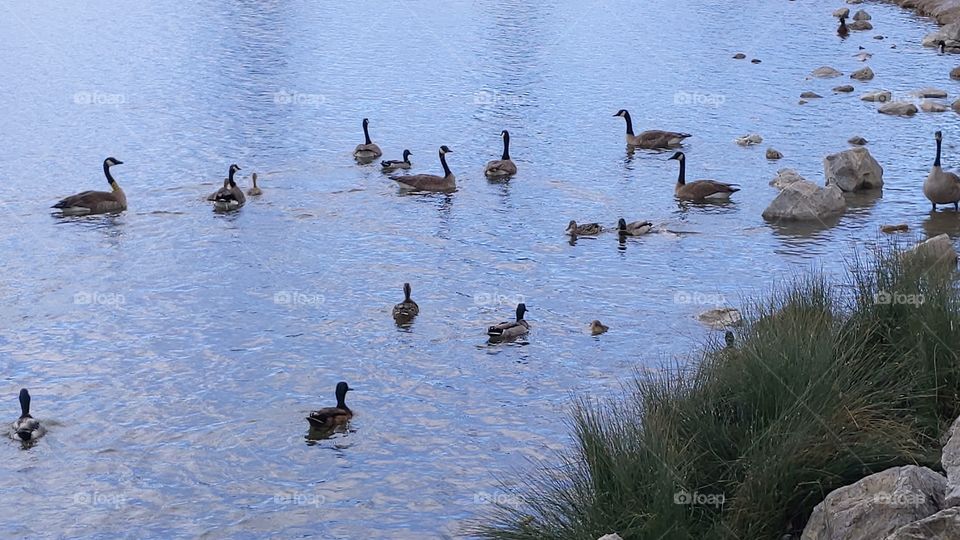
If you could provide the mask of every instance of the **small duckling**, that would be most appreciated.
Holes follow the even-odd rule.
[[[252,180],[253,186],[247,191],[247,195],[252,196],[259,196],[263,194],[262,190],[258,187],[257,182],[258,176],[255,171],[252,175]]]
[[[591,335],[596,336],[602,334],[608,331],[609,327],[603,324],[598,320],[593,320],[590,325]]]
[[[405,298],[403,302],[396,304],[393,309],[393,316],[397,323],[398,324],[408,323],[419,314],[419,308],[416,302],[411,299],[411,287],[409,283],[404,283],[403,288]]]
[[[618,227],[617,231],[620,236],[639,236],[644,235],[651,231],[653,224],[648,221],[636,221],[629,223],[626,222],[624,218],[620,218],[618,222]]]
[[[11,436],[17,438],[25,442],[36,440],[44,434],[45,430],[38,420],[33,418],[30,414],[30,404],[31,398],[27,389],[24,388],[20,390],[19,397],[21,408],[21,415],[17,421],[13,423]]]
[[[407,148],[403,152],[403,160],[385,160],[381,161],[382,171],[391,171],[401,169],[411,169],[412,164],[409,158],[412,154]]]
[[[524,315],[527,309],[524,303],[519,303],[516,310],[516,320],[504,322],[490,326],[487,333],[491,340],[502,341],[508,341],[524,335],[528,333],[530,326],[528,322],[524,320]]]
[[[351,410],[345,405],[345,397],[347,392],[354,389],[351,389],[346,382],[341,381],[336,386],[335,394],[336,392],[337,405],[334,407],[328,407],[311,412],[306,419],[314,429],[331,429],[345,424],[352,418],[353,414]]]
[[[566,233],[571,236],[595,236],[602,232],[602,227],[597,223],[591,223],[578,225],[575,220],[571,220],[567,226]]]

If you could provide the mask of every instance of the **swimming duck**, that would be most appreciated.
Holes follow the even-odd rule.
[[[28,390],[24,388],[20,390],[19,397],[21,408],[21,415],[17,421],[12,424],[12,435],[23,441],[32,441],[42,436],[45,432],[45,430],[38,420],[33,418],[30,414],[30,396]]]
[[[609,329],[609,327],[603,324],[598,320],[593,320],[590,325],[591,334],[595,336],[607,332]]]
[[[837,30],[837,35],[845,39],[849,34],[849,29],[846,24],[845,19],[846,21],[846,16],[839,16],[839,26]]]
[[[524,320],[524,315],[526,311],[525,303],[519,303],[516,310],[516,320],[504,322],[489,327],[487,332],[490,337],[503,341],[519,337],[528,333],[530,326],[528,322]]]
[[[936,148],[936,156],[932,167],[923,185],[924,195],[931,201],[934,212],[938,204],[953,204],[955,211],[960,211],[960,180],[957,174],[942,170],[941,161],[942,132],[938,130],[935,134]]]
[[[625,137],[628,146],[646,149],[661,149],[681,146],[683,139],[693,136],[691,134],[676,132],[657,130],[642,131],[639,135],[634,135],[632,121],[629,112],[625,109],[621,109],[612,116],[623,117],[626,122],[626,133]]]
[[[617,232],[622,236],[640,236],[648,233],[652,228],[652,223],[648,221],[636,221],[629,223],[626,222],[624,218],[619,218]]]
[[[401,188],[409,190],[420,191],[450,192],[456,190],[455,176],[451,171],[446,162],[445,155],[453,151],[444,145],[439,148],[439,156],[444,172],[444,176],[427,174],[390,176],[389,178],[399,183]]]
[[[363,131],[364,131],[365,142],[356,146],[353,154],[356,160],[368,162],[378,158],[382,156],[382,152],[379,146],[372,142],[368,131],[369,120],[365,117],[362,122]]]
[[[571,236],[592,236],[601,233],[603,229],[601,225],[597,223],[580,224],[579,226],[575,220],[571,220],[565,232]]]
[[[214,202],[214,209],[218,211],[228,211],[238,209],[245,204],[245,197],[243,192],[237,185],[234,179],[235,173],[241,169],[237,164],[231,164],[229,171],[229,175],[226,186],[217,192]]]
[[[257,182],[258,176],[256,172],[254,172],[251,177],[253,185],[247,192],[247,195],[252,196],[259,196],[263,194],[262,190],[258,187]]]
[[[403,160],[387,160],[381,161],[381,166],[384,171],[391,171],[401,169],[410,169],[412,164],[408,157],[413,154],[407,148],[403,152]]]
[[[121,212],[127,209],[127,200],[125,194],[110,172],[112,166],[123,164],[124,163],[112,157],[107,157],[103,163],[104,173],[111,188],[111,192],[95,191],[85,191],[62,199],[52,207],[60,210],[64,216],[74,216],[116,212]]]
[[[310,424],[312,428],[319,429],[331,429],[340,425],[346,424],[352,417],[354,413],[345,405],[345,397],[347,392],[353,389],[345,382],[341,381],[336,386],[335,394],[336,392],[337,405],[334,407],[328,407],[311,412],[306,419]]]
[[[511,176],[517,173],[517,168],[515,164],[511,159],[509,153],[509,133],[506,129],[500,133],[503,140],[503,151],[501,159],[488,162],[484,171],[485,176],[492,178],[502,178]]]
[[[678,160],[680,164],[679,174],[675,190],[676,197],[683,200],[703,200],[707,199],[716,200],[721,200],[728,199],[731,195],[740,189],[734,184],[729,184],[711,180],[699,180],[687,183],[685,179],[685,154],[682,152],[676,152],[673,156],[667,159],[674,160]]]
[[[403,287],[404,295],[404,300],[400,303],[396,304],[393,309],[393,316],[398,324],[408,322],[419,314],[419,308],[416,302],[411,299],[411,287],[409,283],[404,283]]]

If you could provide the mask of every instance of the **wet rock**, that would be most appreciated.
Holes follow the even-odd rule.
[[[926,35],[921,42],[924,47],[931,47],[936,48],[941,40],[945,42],[945,47],[950,48],[954,48],[960,46],[960,22],[952,22],[941,27],[936,31]]]
[[[735,59],[745,59],[746,57],[747,56],[743,53],[737,53],[732,57]]]
[[[838,77],[842,75],[842,73],[831,67],[827,66],[823,66],[818,68],[811,72],[811,76],[817,78],[833,78]]]
[[[920,104],[920,108],[923,112],[932,113],[945,112],[950,110],[948,106],[942,103],[936,101],[930,100],[923,100]]]
[[[948,439],[943,449],[941,463],[947,475],[947,486],[945,500],[945,507],[960,507],[960,417],[958,417],[948,432]]]
[[[956,67],[952,69],[951,68],[950,75],[949,73],[951,79],[956,80],[960,80],[960,67]]]
[[[880,40],[886,39],[885,38],[885,36],[881,35],[877,35],[873,36],[873,39]]]
[[[883,540],[950,540],[960,538],[960,508],[955,507],[940,511],[928,517],[904,526],[898,529]]]
[[[824,173],[827,185],[835,185],[844,192],[883,188],[883,169],[866,148],[862,147],[857,147],[826,156],[823,161]]]
[[[920,257],[926,260],[928,264],[944,264],[952,267],[956,267],[957,261],[957,254],[952,241],[946,233],[941,235],[931,238],[919,244],[904,254],[908,257]],[[944,491],[939,493],[943,495]]]
[[[846,0],[846,3],[849,4],[861,4],[863,0]]]
[[[917,108],[914,104],[906,102],[892,102],[883,104],[878,110],[879,113],[897,116],[912,116],[918,112]]]
[[[801,178],[784,185],[780,192],[762,213],[763,218],[770,221],[801,221],[820,220],[843,213],[846,208],[846,202],[840,189],[835,186],[819,186]],[[775,181],[779,180],[781,176],[790,177],[781,173]]]
[[[773,148],[768,148],[765,153],[766,159],[771,160],[778,160],[782,158],[783,154],[777,150]]]
[[[868,65],[862,68],[853,72],[850,76],[853,79],[864,81],[870,80],[874,78],[874,73]]]
[[[838,18],[842,17],[845,18],[849,18],[849,14],[850,12],[849,8],[839,8],[835,10],[834,10],[832,15],[834,18]]]
[[[736,326],[742,322],[742,317],[740,313],[737,309],[729,307],[722,307],[715,309],[708,310],[698,314],[698,320],[712,328],[721,329],[725,327]]]
[[[808,101],[803,99],[800,99],[798,103],[799,105],[803,105],[808,103]]]
[[[874,29],[872,25],[869,21],[863,20],[856,20],[847,26],[852,31],[862,31]],[[882,36],[879,38],[882,39]]]
[[[865,21],[873,19],[866,11],[861,9],[856,12],[853,16],[853,21]]]
[[[785,168],[779,170],[776,177],[768,183],[769,185],[778,189],[782,189],[791,184],[798,182],[809,182],[805,179],[794,169]]]
[[[744,136],[738,137],[735,141],[738,145],[745,146],[750,146],[759,144],[763,141],[762,137],[758,134],[749,134]]]
[[[864,52],[860,52],[853,56],[857,59],[861,61],[865,61],[871,58],[872,58],[873,54],[872,53]]]
[[[603,536],[597,539],[598,540],[624,540],[616,533],[611,533]]]
[[[938,511],[946,481],[944,477],[925,467],[909,465],[889,469],[866,477],[855,483],[832,491],[813,511],[801,536],[801,540],[874,540],[883,539],[904,526],[933,515]]]
[[[958,99],[951,104],[951,107],[955,112],[960,113],[960,99]]]
[[[937,88],[927,87],[915,91],[911,94],[922,98],[946,98],[948,94],[946,91]]]
[[[864,138],[860,136],[854,136],[847,140],[848,144],[860,146],[868,144],[868,141]]]
[[[909,230],[908,224],[904,224],[886,225],[882,225],[880,228],[881,232],[889,234],[896,232],[904,232]]]
[[[822,96],[814,92],[808,91],[804,91],[806,92],[801,93],[800,97],[806,99],[811,99],[822,98]]]
[[[878,90],[876,91],[869,92],[861,96],[861,100],[871,102],[889,102],[892,97],[892,92],[885,90]]]
[[[752,59],[751,58],[751,63],[756,64],[760,64],[761,62],[761,60],[756,58]]]
[[[834,86],[833,91],[839,93],[846,93],[853,92],[855,88],[851,85],[841,85],[836,87],[835,88]]]

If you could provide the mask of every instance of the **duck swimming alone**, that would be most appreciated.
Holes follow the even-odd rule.
[[[686,182],[685,175],[685,154],[682,152],[676,152],[673,156],[667,159],[679,161],[680,165],[678,179],[675,188],[675,196],[682,200],[700,201],[709,199],[712,200],[724,200],[729,199],[731,195],[740,189],[734,184],[729,184],[712,180],[699,180],[690,182]]]
[[[306,418],[312,428],[317,429],[331,429],[345,424],[352,418],[353,414],[351,410],[345,405],[345,397],[347,392],[352,390],[346,382],[341,381],[336,386],[336,392],[337,405],[334,407],[329,407],[313,411]]]
[[[419,308],[416,302],[411,299],[411,287],[409,283],[404,283],[403,287],[404,295],[404,301],[395,305],[392,314],[398,325],[410,322],[415,317],[419,314]]]
[[[625,118],[626,124],[626,133],[625,138],[628,146],[646,149],[664,149],[682,145],[683,139],[693,136],[690,134],[677,132],[658,130],[652,130],[644,131],[637,135],[634,134],[632,120],[629,113],[626,109],[621,109],[612,116]]]
[[[42,436],[45,432],[45,430],[38,420],[33,418],[30,414],[30,404],[31,398],[27,389],[20,389],[19,399],[21,407],[21,415],[17,421],[13,423],[11,435],[25,442],[35,440]]]
[[[356,146],[353,154],[356,160],[367,163],[382,156],[382,152],[380,148],[377,144],[373,143],[369,134],[369,119],[364,118],[362,122],[363,131],[364,131],[365,142]]]

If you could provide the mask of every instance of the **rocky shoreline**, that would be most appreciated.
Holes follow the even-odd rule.
[[[918,14],[935,18],[939,24],[943,25],[955,22],[960,21],[960,0],[890,0],[895,4],[903,8],[916,11]],[[847,2],[850,3],[860,3],[858,2]]]

